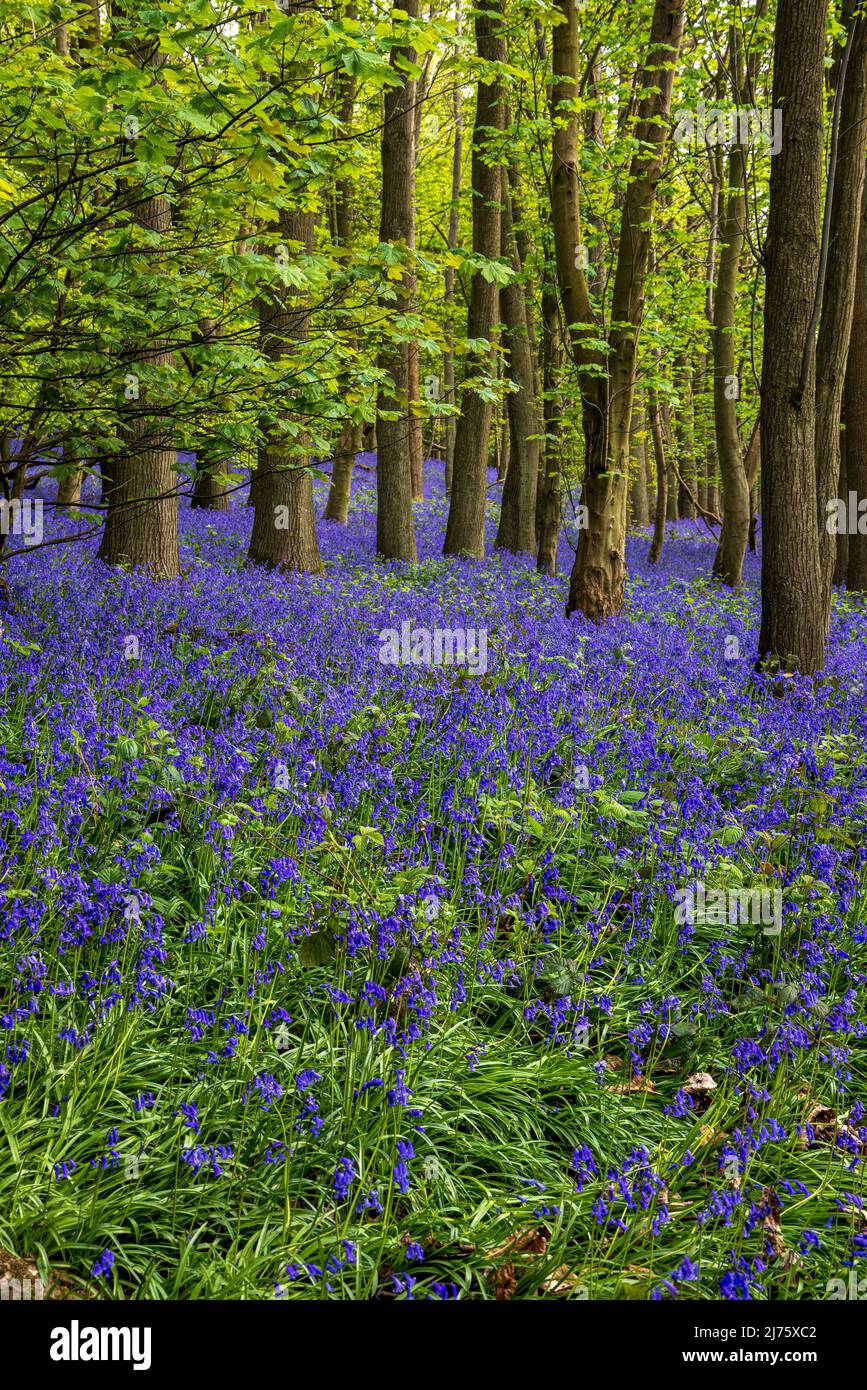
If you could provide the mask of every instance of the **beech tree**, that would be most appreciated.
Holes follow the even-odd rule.
[[[844,387],[843,411],[845,422],[844,443],[846,463],[846,487],[841,489],[841,497],[847,498],[850,490],[861,500],[867,498],[867,197],[862,196],[862,204],[857,255],[855,297]],[[858,527],[848,538],[845,581],[848,588],[855,591],[867,592],[867,524],[863,533]]]
[[[783,146],[771,162],[769,219],[765,254],[766,280],[761,405],[762,614],[759,647],[759,659],[809,673],[823,669],[825,648],[825,605],[819,541],[816,460],[816,357],[809,352],[802,377],[805,351],[815,327],[813,315],[819,274],[823,172],[823,83],[827,0],[779,0],[774,44],[773,107],[783,111]]]
[[[497,67],[506,63],[502,0],[492,0],[491,7],[476,11],[474,20],[477,55],[483,70],[478,82],[472,149],[472,221],[474,254],[484,262],[472,275],[466,336],[476,344],[493,342],[498,313],[498,284],[490,265],[499,257],[501,248],[501,200],[503,195],[501,155],[496,141],[505,124],[503,81]],[[463,384],[455,436],[451,497],[443,553],[466,553],[483,559],[485,551],[485,512],[487,497],[487,466],[492,414],[491,388],[471,379]],[[488,365],[488,355],[481,351],[478,370],[484,372]]]
[[[403,82],[386,87],[381,142],[382,191],[380,241],[396,248],[403,266],[396,289],[387,281],[380,299],[384,318],[408,312],[413,282],[410,264],[414,242],[414,212],[413,201],[417,78],[414,74],[416,52],[409,37],[401,33],[406,15],[412,21],[418,16],[418,0],[396,0],[392,24],[403,40],[393,49],[391,62],[395,73],[403,75]],[[406,337],[399,331],[387,339],[378,364],[386,379],[379,392],[377,432],[377,552],[385,558],[414,561],[417,557],[412,514],[412,456],[409,423],[409,347]]]
[[[284,419],[278,418],[264,426],[264,441],[261,447],[255,483],[254,517],[248,554],[250,563],[317,574],[322,568],[316,534],[312,479],[307,458],[295,454],[287,445]],[[260,345],[265,356],[274,363],[291,367],[294,352],[308,340],[310,310],[303,293],[283,287],[259,302]],[[280,214],[279,228],[286,242],[309,253],[313,244],[314,211],[297,209]]]
[[[664,154],[674,74],[683,30],[684,0],[656,0],[646,60],[638,80],[640,95],[634,134],[635,144],[623,206],[609,319],[603,350],[594,341],[603,331],[590,300],[585,273],[579,190],[578,118],[575,109],[580,80],[577,13],[567,0],[559,0],[563,22],[554,26],[553,47],[555,98],[561,118],[554,134],[554,164],[552,182],[552,212],[560,293],[574,360],[580,374],[585,450],[582,502],[587,508],[588,526],[580,531],[567,608],[597,621],[617,614],[623,606],[625,579],[625,503],[629,474],[631,423],[636,374],[636,347],[642,319],[644,283],[648,267],[651,215]]]
[[[123,397],[121,420],[122,452],[102,462],[103,496],[107,509],[98,557],[107,564],[144,569],[158,578],[173,579],[179,572],[177,517],[179,479],[176,472],[176,447],[171,415],[160,406],[160,396],[175,361],[170,338],[158,331],[130,343],[125,351],[127,371],[117,382],[115,390]],[[126,183],[130,262],[146,268],[146,272],[127,270],[130,301],[137,304],[139,324],[146,324],[152,294],[161,272],[161,247],[170,234],[172,222],[170,199],[156,188],[156,179],[149,185]],[[124,44],[132,62],[157,74],[163,61],[157,39],[145,40],[133,35]]]

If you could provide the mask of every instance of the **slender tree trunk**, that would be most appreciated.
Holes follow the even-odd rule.
[[[728,189],[717,197],[721,215],[721,238],[723,242],[713,308],[714,408],[715,440],[722,485],[722,528],[712,572],[726,584],[733,588],[741,584],[744,555],[748,544],[755,549],[755,527],[751,495],[758,464],[757,455],[751,478],[741,445],[736,405],[741,390],[736,370],[734,332],[737,288],[746,232],[746,149],[736,141],[728,157]],[[757,54],[744,55],[740,29],[733,24],[729,37],[729,70],[738,107],[748,107],[754,93],[758,62]],[[759,0],[756,17],[765,17],[767,0]],[[758,434],[754,435],[758,451]]]
[[[577,116],[567,108],[565,123],[555,126],[552,189],[558,273],[565,318],[570,331],[573,354],[582,377],[582,412],[585,442],[585,472],[581,501],[588,509],[589,525],[580,532],[566,612],[578,611],[595,622],[620,613],[624,600],[626,500],[637,349],[650,247],[650,224],[665,147],[673,82],[683,30],[684,0],[656,0],[646,60],[638,85],[641,93],[635,129],[636,149],[632,159],[624,201],[614,279],[607,350],[600,365],[598,350],[587,348],[580,325],[594,319],[584,276],[580,227]],[[558,0],[566,22],[554,27],[554,68],[556,101],[573,103],[579,94],[579,57],[576,12],[569,0]]]
[[[420,411],[421,392],[420,381],[420,353],[418,339],[414,339],[407,344],[407,370],[409,413],[407,423],[410,444],[412,495],[414,500],[422,500],[424,496],[423,477],[423,429]]]
[[[748,547],[751,553],[755,553],[757,549],[757,523],[758,501],[757,479],[761,452],[761,441],[760,418],[757,417],[745,457],[744,464],[749,492],[750,520],[748,534]]]
[[[353,242],[355,210],[353,181],[345,167],[336,180],[334,204],[336,241],[341,250],[348,250]],[[344,135],[349,134],[352,128],[356,97],[357,83],[355,75],[347,71],[342,71],[337,75],[338,105],[338,115],[341,131]],[[344,7],[346,19],[353,22],[357,19],[357,0],[347,0]]]
[[[704,460],[707,498],[707,510],[711,515],[719,516],[723,510],[721,503],[718,460],[715,435],[710,434],[707,441]]]
[[[632,482],[630,491],[631,511],[631,522],[634,527],[641,528],[647,526],[649,517],[646,481],[647,458],[646,435],[644,429],[644,410],[643,393],[636,392],[633,408],[631,438]]]
[[[312,476],[309,470],[309,461],[290,452],[278,426],[267,431],[260,451],[255,483],[254,519],[248,553],[248,562],[270,568],[316,573],[322,568],[316,535]],[[271,297],[258,301],[260,342],[264,356],[275,362],[290,361],[298,346],[308,340],[309,308],[297,291],[282,288]],[[312,212],[289,211],[281,214],[280,228],[287,241],[298,243],[309,253],[313,247],[314,216]]]
[[[76,465],[75,469],[59,480],[56,499],[58,506],[68,508],[71,512],[76,513],[79,507],[84,476],[84,464]]]
[[[228,483],[225,462],[222,458],[210,459],[207,443],[197,451],[196,465],[191,502],[191,508],[218,511],[228,511],[229,507]]]
[[[867,127],[867,22],[860,10],[857,18],[851,17],[857,0],[847,0],[847,18],[854,31],[841,99],[837,158],[832,197],[831,236],[816,355],[816,453],[819,547],[825,597],[826,629],[830,619],[831,594],[837,553],[835,535],[827,529],[828,504],[845,495],[840,488],[840,424],[846,365],[854,309],[861,209],[865,178],[865,131]]]
[[[659,409],[667,458],[667,521],[676,522],[680,519],[678,482],[675,467],[677,455],[677,442],[672,425],[671,410],[668,400],[663,398],[659,403]]]
[[[483,559],[485,551],[485,513],[487,494],[487,463],[492,414],[491,404],[481,392],[465,384],[455,438],[453,477],[444,553],[465,553]],[[500,77],[495,74],[490,81],[479,80],[473,140],[472,171],[473,205],[473,252],[487,259],[496,259],[500,253],[501,227],[502,167],[492,159],[497,133],[504,127],[504,102]],[[498,288],[478,271],[472,275],[467,331],[470,339],[494,341],[497,320]],[[478,57],[486,63],[506,63],[506,46],[502,33],[504,0],[491,0],[490,6],[475,12],[475,32]]]
[[[544,437],[537,496],[537,522],[538,540],[537,571],[552,577],[556,574],[558,548],[561,526],[561,506],[562,405],[559,394],[564,351],[561,336],[557,297],[553,286],[545,279],[542,296],[543,392]]]
[[[509,192],[505,189],[502,210],[502,236],[504,253],[509,255],[516,278],[501,291],[500,301],[505,330],[504,342],[506,371],[518,390],[507,395],[507,412],[509,435],[509,457],[502,497],[500,520],[496,541],[497,547],[532,554],[536,553],[536,501],[540,446],[540,428],[536,413],[535,382],[527,317],[527,306],[520,276],[522,268],[513,229],[512,204]]]
[[[694,450],[692,386],[692,370],[688,355],[684,353],[680,358],[681,402],[677,416],[678,460],[679,469],[678,498],[679,518],[692,520],[696,516],[694,499],[697,491],[697,474]]]
[[[228,479],[225,459],[218,450],[215,456],[213,447],[207,437],[200,441],[196,451],[196,463],[191,500],[191,508],[225,511],[229,509]],[[219,323],[210,317],[199,320],[199,341],[210,342],[220,335]]]
[[[667,491],[668,483],[662,420],[659,405],[655,393],[650,393],[649,404],[649,424],[656,469],[656,499],[653,536],[648,558],[650,563],[658,563],[664,544],[667,513]]]
[[[445,490],[448,495],[451,491],[452,483],[456,426],[455,405],[454,308],[455,296],[455,266],[448,264],[445,271],[445,300],[446,312],[444,329],[446,346],[443,361],[443,387],[445,400],[452,409],[445,426]],[[462,105],[461,83],[455,80],[453,92],[453,113],[454,135],[452,158],[451,192],[447,243],[449,252],[454,255],[458,242],[463,144]],[[456,15],[456,26],[459,34],[461,25],[461,0],[457,0]]]
[[[845,379],[843,412],[845,425],[846,487],[840,494],[848,504],[848,492],[854,492],[860,503],[867,500],[867,195],[863,195],[858,248],[855,300]],[[857,531],[848,537],[848,551],[846,581],[848,589],[867,593],[867,535]]]
[[[335,521],[343,525],[347,525],[353,472],[357,454],[361,449],[363,428],[362,424],[345,421],[334,451],[330,488],[323,519]]]
[[[848,530],[841,528],[836,536],[835,559],[833,578],[833,586],[846,586],[849,561],[849,539]],[[848,500],[848,475],[846,451],[846,435],[844,429],[840,447],[839,496]]]
[[[743,561],[748,541],[751,513],[749,492],[738,425],[734,330],[737,286],[745,233],[746,203],[744,188],[744,148],[735,143],[728,158],[728,193],[723,199],[724,210],[721,221],[721,249],[714,303],[713,334],[715,443],[721,476],[724,508],[723,524],[712,571],[726,585],[735,588],[741,584]],[[744,65],[738,55],[738,31],[733,27],[734,53],[730,47],[730,59],[738,71]]]
[[[412,446],[408,425],[409,403],[409,350],[407,342],[389,341],[380,354],[379,365],[394,385],[381,387],[378,401],[377,512],[377,552],[385,558],[416,562],[417,556],[412,513]],[[382,191],[380,242],[402,243],[410,249],[414,239],[414,142],[417,78],[408,70],[415,62],[415,50],[408,42],[392,49],[392,68],[405,76],[402,85],[386,87],[381,145]],[[407,265],[395,298],[383,297],[383,307],[389,318],[408,312],[413,280],[411,266]],[[403,13],[414,19],[418,14],[418,0],[395,0],[393,23],[398,31]]]
[[[408,408],[407,425],[409,433],[413,500],[424,500],[424,454],[421,383],[420,378],[420,349],[418,339],[414,336],[408,344],[407,360],[408,380]],[[413,128],[413,152],[411,176],[412,235],[411,244],[413,251],[416,246],[416,223],[415,212],[418,158],[421,128],[421,118],[428,91],[428,80],[430,57],[428,53],[417,86]],[[409,292],[410,301],[414,304],[417,294],[417,275],[414,266],[410,269]]]
[[[509,431],[508,409],[505,410],[499,431],[497,469],[499,482],[504,484],[509,471],[511,454],[511,439]]]
[[[761,418],[762,448],[762,617],[759,644],[759,658],[799,668],[806,674],[821,670],[824,663],[825,611],[817,520],[815,361],[810,363],[801,399],[797,400],[804,348],[810,335],[819,261],[823,165],[823,85],[827,0],[779,0],[775,30],[772,107],[785,112],[781,150],[771,161],[769,218],[766,251],[766,284]]]
[[[655,458],[653,447],[648,447],[648,439],[649,433],[646,410],[642,417],[642,427],[645,432],[644,457],[645,469],[645,484],[647,500],[647,513],[648,523],[655,518],[657,501]]]
[[[347,419],[343,423],[333,454],[331,480],[323,519],[336,521],[343,525],[347,525],[353,472],[357,454],[361,450],[364,425]],[[354,182],[344,170],[335,183],[335,219],[337,243],[342,253],[348,255],[352,248],[355,222]],[[347,72],[340,72],[338,89],[340,94],[338,111],[341,129],[345,134],[352,130],[357,85],[355,76]],[[348,20],[357,19],[357,6],[354,0],[347,0],[345,11]]]

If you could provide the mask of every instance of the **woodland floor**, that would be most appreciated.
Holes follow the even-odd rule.
[[[374,559],[374,473],[359,468],[348,530],[320,522],[321,577],[275,576],[243,567],[251,515],[238,498],[228,514],[182,511],[183,581],[162,586],[93,564],[93,543],[51,547],[9,565],[11,593],[0,644],[0,893],[0,1121],[8,1140],[0,1176],[0,1248],[73,1286],[120,1298],[829,1298],[866,1254],[867,1008],[865,611],[846,595],[835,601],[828,670],[820,682],[755,676],[758,565],[751,555],[741,594],[710,583],[713,542],[694,522],[673,527],[659,567],[646,565],[647,535],[630,537],[628,609],[599,630],[563,615],[571,548],[564,539],[558,579],[537,577],[531,562],[493,552],[483,565],[440,557],[445,510],[439,464],[429,465],[429,500],[417,507],[418,566],[386,566]],[[488,673],[381,664],[379,633],[408,619],[414,627],[487,629]],[[699,882],[728,889],[758,885],[782,890],[782,930],[676,921],[675,894]]]

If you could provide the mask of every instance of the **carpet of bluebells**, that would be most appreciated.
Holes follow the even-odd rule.
[[[693,522],[673,527],[659,567],[647,566],[648,536],[630,536],[628,605],[621,618],[598,629],[563,612],[572,550],[565,535],[557,580],[537,576],[530,561],[492,551],[484,564],[440,556],[446,506],[437,463],[416,516],[419,564],[387,566],[374,557],[375,501],[370,457],[360,456],[348,529],[320,521],[321,576],[275,575],[244,566],[251,516],[240,493],[227,514],[181,510],[183,579],[162,585],[96,564],[91,538],[10,560],[0,643],[0,1247],[77,1292],[117,1298],[438,1299],[818,1299],[867,1272],[867,1000],[865,613],[851,597],[835,599],[828,670],[819,682],[754,673],[759,567],[751,555],[740,595],[709,581],[714,541]],[[407,619],[416,627],[488,629],[488,671],[381,664],[379,632]],[[697,883],[782,890],[782,930],[678,921],[676,892]],[[48,536],[84,525],[46,509]],[[490,488],[490,542],[496,532],[497,488]]]

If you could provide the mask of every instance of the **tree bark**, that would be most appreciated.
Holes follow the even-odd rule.
[[[637,392],[633,407],[631,438],[632,480],[630,492],[632,526],[639,528],[647,527],[649,518],[646,480],[647,458],[647,445],[644,427],[644,405],[641,393]]]
[[[540,428],[536,413],[535,380],[527,316],[527,306],[521,279],[522,265],[513,228],[512,202],[509,190],[504,190],[502,210],[502,230],[503,252],[508,255],[516,278],[501,290],[500,301],[505,330],[504,340],[506,372],[518,389],[507,395],[509,451],[496,546],[515,552],[536,553],[536,501],[540,447]]]
[[[385,558],[416,562],[417,556],[412,513],[413,480],[411,434],[408,427],[410,374],[409,345],[405,342],[388,342],[381,352],[378,364],[394,385],[381,385],[378,400],[377,507],[377,552]],[[413,205],[415,106],[418,80],[406,70],[415,63],[415,48],[407,41],[393,48],[391,62],[394,72],[405,74],[402,85],[386,88],[381,142],[382,190],[380,242],[393,244],[402,242],[410,258],[414,241],[414,210]],[[388,318],[408,312],[413,281],[411,267],[408,260],[395,297],[390,293],[382,297],[383,309]],[[393,23],[397,30],[404,13],[414,20],[418,14],[418,0],[395,0]]]
[[[649,402],[649,424],[656,469],[656,497],[653,538],[648,556],[649,563],[657,563],[661,555],[664,544],[667,513],[667,488],[668,484],[663,429],[660,409],[655,393],[650,393]]]
[[[762,446],[762,615],[759,642],[759,660],[810,673],[823,669],[825,650],[825,610],[817,521],[815,361],[810,363],[801,400],[797,400],[804,347],[810,332],[819,265],[823,161],[823,82],[827,0],[779,0],[775,30],[772,107],[785,112],[781,151],[771,160],[769,221],[766,248],[766,283],[761,418]]]
[[[552,191],[558,276],[574,359],[582,376],[582,413],[585,443],[585,469],[581,503],[588,508],[589,525],[580,532],[566,612],[578,611],[595,622],[620,613],[624,601],[626,504],[637,343],[642,319],[644,285],[649,261],[651,217],[665,148],[674,73],[683,32],[684,0],[656,0],[646,60],[638,84],[641,93],[635,130],[636,150],[632,158],[622,214],[606,351],[600,364],[600,353],[586,346],[581,326],[593,320],[581,255],[577,119],[573,112],[555,128]],[[579,94],[579,57],[576,12],[569,0],[557,0],[566,21],[554,27],[555,96],[558,102],[573,102]]]
[[[537,525],[538,537],[537,572],[553,577],[556,573],[562,506],[561,489],[562,415],[560,390],[563,359],[564,355],[557,298],[554,287],[546,278],[542,295],[543,398],[544,438],[537,495]]]
[[[835,559],[833,577],[833,586],[846,586],[849,561],[849,531],[841,528],[836,536]],[[849,488],[846,449],[846,435],[844,430],[841,441],[840,450],[839,497],[848,500],[848,492]]]
[[[647,500],[647,512],[648,524],[655,518],[657,501],[656,477],[655,468],[655,460],[653,448],[648,446],[647,442],[649,434],[646,407],[642,416],[642,427],[645,433],[644,453],[645,471],[645,485]]]
[[[196,463],[191,500],[191,508],[224,511],[229,510],[228,478],[225,459],[217,451],[217,457],[209,440],[205,438],[200,441],[196,451]],[[220,326],[214,319],[204,318],[199,321],[199,341],[210,342],[220,335]]]
[[[734,331],[737,287],[745,234],[746,202],[744,183],[744,147],[737,142],[731,150],[728,160],[728,189],[722,200],[723,209],[720,232],[721,250],[714,302],[712,345],[714,370],[713,385],[715,440],[723,493],[723,523],[712,572],[728,587],[737,588],[742,582],[743,561],[748,541],[751,513],[749,492],[738,426]],[[738,88],[743,89],[743,64],[737,30],[733,25],[729,59],[738,75]]]
[[[357,453],[361,450],[364,425],[347,419],[343,423],[333,454],[331,480],[323,519],[336,521],[343,525],[347,525],[353,472]],[[343,253],[351,251],[355,224],[355,207],[353,180],[345,172],[336,180],[335,193],[336,232],[338,245]],[[341,129],[345,134],[352,130],[357,84],[355,76],[344,71],[339,74],[339,89],[340,97],[338,111]],[[348,20],[357,19],[357,6],[354,0],[347,0],[344,11]]]
[[[444,548],[445,554],[467,553],[481,560],[485,552],[485,514],[487,495],[487,464],[492,414],[491,402],[470,385],[465,385],[462,395],[461,413],[456,426],[452,487]],[[473,249],[476,254],[492,261],[500,255],[501,227],[502,168],[491,157],[491,146],[504,125],[504,102],[501,80],[494,74],[489,81],[479,80],[473,138],[472,169],[473,209]],[[498,288],[477,271],[472,276],[467,334],[470,339],[493,341],[497,322]],[[505,63],[507,50],[503,36],[503,0],[491,0],[490,6],[475,12],[476,47],[479,59],[487,63]]]
[[[279,426],[267,429],[261,446],[255,480],[254,517],[247,562],[268,568],[318,573],[322,567],[316,535],[312,475],[309,470],[309,460],[290,453]],[[273,296],[260,299],[258,306],[260,341],[262,353],[273,362],[281,362],[292,357],[298,346],[308,340],[309,308],[297,291],[281,287]],[[284,211],[280,217],[280,231],[287,241],[298,243],[309,253],[313,247],[314,213],[307,211]]]
[[[136,366],[171,368],[174,356],[167,339],[157,336],[149,343],[131,348],[126,352],[130,369],[124,392],[120,432],[126,447],[124,454],[102,462],[103,496],[108,511],[97,557],[107,564],[145,571],[159,579],[173,579],[179,575],[178,524],[178,481],[171,418],[137,377]],[[171,209],[166,197],[140,197],[134,204],[133,221],[152,238],[166,239],[171,227]],[[160,249],[149,240],[147,247],[140,248],[140,256],[148,258],[154,277],[159,274]],[[152,54],[144,60],[149,66],[158,65],[159,55]]]
[[[345,421],[334,451],[331,479],[328,498],[323,519],[335,521],[343,525],[347,524],[351,493],[352,478],[357,454],[361,450],[363,427],[361,423],[355,424],[351,421]]]
[[[76,513],[79,507],[84,476],[84,465],[76,465],[75,469],[67,474],[59,480],[56,499],[58,506],[68,508],[71,512]]]
[[[446,266],[444,279],[445,315],[444,331],[446,346],[443,359],[443,386],[445,402],[452,408],[445,425],[445,491],[450,495],[452,484],[456,425],[455,400],[454,315],[455,287],[455,267],[451,264]],[[461,83],[455,80],[453,92],[453,113],[454,135],[452,158],[451,191],[447,243],[449,253],[454,254],[458,241],[463,147],[462,102]],[[461,1],[457,0],[456,13],[456,29],[459,34],[461,25]]]
[[[825,596],[826,630],[830,619],[831,594],[837,551],[836,538],[827,528],[828,503],[847,495],[840,490],[840,422],[847,358],[854,307],[862,201],[865,179],[865,130],[867,126],[867,20],[860,11],[857,18],[851,17],[857,0],[847,0],[848,21],[854,29],[841,100],[837,158],[832,197],[831,236],[816,355],[816,453],[819,547]]]
[[[697,489],[697,472],[694,454],[692,372],[688,354],[681,354],[679,366],[681,401],[677,414],[678,462],[679,475],[678,488],[678,514],[681,519],[694,519],[696,514],[694,500]]]
[[[853,491],[861,502],[867,499],[867,196],[862,195],[862,207],[858,248],[855,299],[845,378],[843,412],[845,421],[846,491],[840,494],[848,499],[848,492]],[[848,550],[846,580],[848,589],[867,593],[867,535],[856,532],[848,537]]]
[[[744,556],[748,544],[755,549],[755,528],[751,494],[758,462],[756,458],[751,478],[738,431],[737,402],[740,392],[736,366],[734,332],[737,288],[746,233],[747,210],[745,181],[746,149],[736,141],[728,154],[728,191],[718,194],[717,207],[722,210],[720,267],[713,305],[714,410],[715,442],[721,477],[723,523],[713,568],[713,573],[731,588],[740,586]],[[733,24],[729,37],[729,68],[737,107],[748,107],[754,93],[758,62],[757,52],[745,56],[739,27]],[[757,19],[767,12],[767,0],[758,0]],[[758,433],[753,434],[758,449]]]

